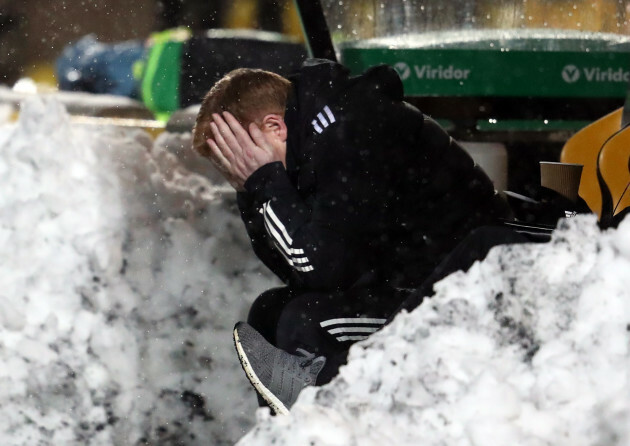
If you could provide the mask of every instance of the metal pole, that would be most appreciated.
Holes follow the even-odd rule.
[[[337,61],[335,50],[331,38],[330,33],[323,11],[320,0],[295,0],[295,2],[300,18],[304,34],[306,38],[308,50],[311,57],[320,58]]]

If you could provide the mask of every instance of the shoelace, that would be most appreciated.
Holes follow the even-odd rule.
[[[313,353],[311,353],[306,350],[301,348],[297,348],[295,352],[304,357],[305,358],[300,361],[300,366],[303,367],[309,367],[316,358],[316,355]]]
[[[304,387],[310,385],[314,384],[314,378],[311,373],[308,369],[316,359],[321,358],[312,353],[311,353],[304,349],[298,348],[295,353],[304,357],[303,359],[299,361],[299,365],[303,374],[304,383]]]

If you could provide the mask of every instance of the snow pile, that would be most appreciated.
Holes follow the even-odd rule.
[[[411,313],[400,315],[391,325],[352,348],[349,364],[341,370],[340,376],[325,388],[306,388],[287,417],[271,417],[261,408],[257,427],[239,442],[239,446],[308,444],[320,446],[445,445],[593,445],[630,445],[630,218],[617,229],[601,233],[590,215],[563,222],[550,244],[495,248],[484,262],[475,264],[468,273],[455,273],[438,284],[436,295]]]
[[[155,143],[141,131],[72,126],[64,109],[57,102],[35,98],[24,104],[18,124],[0,124],[0,389],[0,445],[228,445],[242,437],[258,415],[259,422],[238,445],[497,445],[630,445],[630,219],[615,230],[600,233],[591,217],[567,220],[549,244],[508,247],[493,250],[488,259],[439,283],[435,297],[352,349],[349,363],[328,387],[306,389],[288,417],[271,417],[260,409],[233,352],[231,330],[235,321],[242,320],[253,297],[278,283],[252,253],[232,195],[226,194],[189,150],[190,135],[162,134]]]
[[[39,445],[232,444],[252,425],[256,403],[233,352],[231,330],[236,320],[242,319],[252,298],[277,283],[252,253],[232,196],[225,196],[207,179],[186,169],[172,152],[190,144],[190,138],[164,135],[155,143],[142,131],[72,126],[63,107],[57,101],[33,98],[24,105],[18,123],[0,125],[0,362],[0,445]]]

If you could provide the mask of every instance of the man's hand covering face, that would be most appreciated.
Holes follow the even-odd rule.
[[[214,137],[207,140],[214,156],[213,160],[215,164],[234,188],[239,191],[243,191],[245,182],[256,170],[266,164],[277,161],[282,161],[263,133],[255,123],[250,123],[248,133],[233,115],[225,111],[222,116],[218,114],[213,114],[213,121],[211,127]]]

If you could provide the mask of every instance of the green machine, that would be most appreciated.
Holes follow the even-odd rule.
[[[564,142],[578,129],[623,105],[630,78],[630,1],[623,0],[395,0],[311,0],[297,3],[313,55],[317,57],[335,57],[357,74],[371,66],[385,63],[395,68],[402,79],[407,100],[440,122],[451,134],[463,142],[504,144],[508,162],[509,189],[527,192],[528,187],[538,187],[538,160],[557,161]],[[322,18],[317,22],[317,7]],[[333,48],[326,52],[327,44]]]

